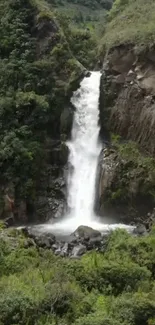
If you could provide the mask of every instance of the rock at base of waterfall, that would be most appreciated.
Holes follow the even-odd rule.
[[[71,253],[71,258],[76,258],[83,255],[85,252],[86,254],[87,249],[86,246],[85,246],[81,244],[79,244],[79,245],[74,247]]]
[[[134,234],[138,236],[147,235],[147,230],[145,226],[146,225],[140,224],[138,225],[137,225],[133,232]]]
[[[49,232],[45,232],[43,233],[38,230],[40,229],[36,227],[28,228],[30,227],[26,227],[22,229],[22,231],[26,237],[32,238],[37,246],[40,247],[44,248],[48,248],[50,249],[53,244],[54,244],[56,240],[55,236],[51,233]]]
[[[66,242],[62,248],[61,251],[60,256],[64,257],[68,256],[69,252],[69,244]]]
[[[14,216],[12,215],[10,216],[4,220],[5,225],[6,227],[10,227],[14,225]]]
[[[109,240],[109,236],[111,235],[111,231],[110,231],[102,236],[100,232],[89,227],[83,226],[78,227],[74,233],[67,237],[62,238],[58,238],[53,234],[48,231],[43,231],[40,226],[34,226],[30,227],[26,227],[17,231],[21,231],[25,238],[24,248],[27,248],[31,246],[36,246],[34,247],[41,248],[50,250],[56,255],[62,257],[67,257],[75,259],[80,257],[89,251],[93,250],[101,252],[105,252],[108,246]],[[147,234],[146,227],[141,224],[140,223],[134,231],[133,235],[138,236],[143,236]]]
[[[87,240],[94,238],[100,238],[101,241],[101,233],[97,230],[94,229],[90,227],[81,225],[81,226],[78,227],[73,234],[75,237],[80,238],[89,239]]]

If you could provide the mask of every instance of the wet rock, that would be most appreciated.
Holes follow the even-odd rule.
[[[147,230],[146,227],[142,224],[138,224],[140,225],[137,225],[135,229],[133,231],[134,234],[139,236],[146,235],[147,234]]]
[[[74,247],[71,253],[71,257],[74,258],[76,258],[83,255],[87,251],[86,246],[85,246],[81,244],[79,245]]]
[[[90,71],[86,70],[85,69],[84,76],[86,77],[90,77],[91,73]]]
[[[67,137],[70,136],[71,132],[73,118],[73,114],[74,112],[72,107],[65,107],[61,115],[60,120],[60,128],[61,134],[65,134]]]
[[[27,238],[24,243],[24,248],[26,248],[26,249],[33,246],[36,246],[36,244],[32,238]]]
[[[123,84],[125,80],[125,77],[123,75],[119,75],[115,78],[115,82],[119,84]]]
[[[54,243],[51,247],[53,251],[56,251],[58,248],[60,246],[56,243]]]
[[[36,244],[37,244],[38,247],[44,248],[48,248],[49,249],[51,247],[52,243],[49,237],[48,239],[46,236],[42,236],[38,237],[34,237],[36,238],[34,239]]]
[[[50,156],[50,160],[51,164],[58,164],[59,166],[63,166],[67,163],[68,159],[69,150],[65,143],[61,142],[59,146],[57,146],[51,150]]]
[[[89,240],[91,238],[95,238],[101,236],[101,233],[99,231],[87,226],[82,226],[82,225],[78,227],[73,234],[75,237],[79,238],[83,238]]]
[[[60,140],[48,138],[46,138],[45,145],[45,149],[46,163],[44,167],[40,172],[40,176],[38,181],[36,198],[31,204],[29,221],[39,221],[42,223],[47,221],[51,219],[59,217],[61,215],[63,215],[66,204],[66,191],[67,193],[66,185],[65,172],[64,174],[65,165],[68,159],[68,149],[65,143]],[[30,215],[33,214],[33,216]]]
[[[9,217],[4,220],[4,222],[7,228],[8,227],[15,225],[14,224],[14,219],[13,215]]]
[[[146,173],[145,167],[143,165],[143,161],[145,161],[145,157],[139,150],[139,156],[133,159],[133,153],[136,147],[133,143],[129,144],[120,142],[116,140],[117,145],[113,142],[112,150],[110,146],[103,149],[99,157],[98,170],[96,185],[95,210],[96,214],[102,216],[105,223],[109,224],[112,223],[123,223],[131,225],[131,221],[135,224],[145,224],[146,220],[149,219],[146,214],[154,207],[154,200],[151,193],[154,187],[153,175],[152,170],[148,168]],[[145,190],[146,183],[149,190]],[[125,149],[127,154],[124,155]]]
[[[50,219],[56,218],[63,214],[65,206],[66,206],[66,184],[62,174],[58,168],[53,170],[53,168],[49,168],[49,169],[46,176],[44,182],[43,180],[42,189],[46,181],[46,188],[44,193],[42,193],[43,195],[38,196],[36,201],[35,204],[35,216],[36,214],[38,220],[44,221],[48,221]]]
[[[73,245],[78,244],[78,242],[81,240],[73,235],[75,234],[71,234],[67,239],[67,242]]]
[[[29,237],[29,228],[27,227],[23,227],[22,229],[21,227],[21,232],[27,237]]]
[[[93,249],[93,248],[101,246],[102,238],[101,236],[97,236],[99,237],[90,238],[89,243],[88,245],[89,249]]]
[[[26,227],[22,229],[22,231],[26,237],[32,238],[38,247],[47,248],[51,248],[53,244],[54,244],[56,240],[55,236],[51,233],[47,232],[41,232],[39,228],[40,227],[34,227],[30,228]]]
[[[67,243],[65,243],[61,250],[60,256],[64,257],[68,255],[69,249],[69,244]]]
[[[55,251],[55,255],[60,255],[61,253],[61,246],[59,244],[59,246]]]
[[[86,235],[86,238],[82,237],[76,237],[75,234],[65,237],[60,239],[59,236],[57,238],[51,233],[47,231],[43,232],[41,227],[37,226],[33,227],[26,227],[20,230],[24,234],[26,238],[25,243],[25,248],[32,246],[40,247],[46,249],[51,249],[55,255],[62,257],[79,258],[88,251],[92,249],[99,251],[105,251],[108,242],[109,234],[110,233],[102,235],[101,236],[100,232],[93,229],[89,227],[83,226],[87,230],[86,234],[81,231],[80,235]],[[82,226],[77,229],[81,230]],[[89,238],[88,236],[89,233]]]

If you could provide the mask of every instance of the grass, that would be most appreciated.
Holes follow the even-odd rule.
[[[102,42],[102,46],[108,50],[114,46],[125,43],[144,44],[151,46],[155,41],[155,0],[129,0],[125,6],[120,5],[120,1],[115,1],[119,3],[118,4],[116,10],[112,9],[109,15],[109,22],[107,25],[104,36]]]

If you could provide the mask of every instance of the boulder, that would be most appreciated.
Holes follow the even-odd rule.
[[[85,253],[86,253],[87,249],[85,248],[87,247],[81,244],[79,244],[79,245],[74,247],[71,253],[71,257],[74,258],[75,258],[79,257]]]
[[[46,248],[50,249],[53,243],[53,241],[51,241],[51,239],[47,237],[45,235],[43,236],[35,237],[34,240],[37,246],[42,248]]]
[[[90,238],[88,247],[90,248],[88,249],[94,249],[92,248],[100,247],[101,246],[102,238],[103,237],[100,236],[96,237]]]
[[[57,247],[57,248],[54,253],[56,254],[54,255],[60,255],[61,253],[61,246],[60,243]]]
[[[31,238],[27,238],[24,243],[24,248],[27,249],[27,248],[35,246],[36,248],[36,244],[35,241]]]
[[[61,250],[60,255],[60,256],[64,257],[68,256],[69,248],[69,244],[67,243],[65,243]]]
[[[52,233],[48,232],[42,232],[39,227],[26,227],[22,229],[22,231],[25,235],[27,237],[32,238],[38,247],[47,248],[52,248],[52,245],[55,243],[56,239],[54,235]]]
[[[147,231],[145,225],[141,224],[140,224],[138,225],[137,225],[135,229],[133,231],[134,234],[140,236],[148,234],[147,233]]]
[[[73,234],[75,237],[80,238],[86,239],[89,240],[91,238],[101,237],[101,233],[99,231],[94,229],[90,227],[81,225],[81,226],[78,227]]]
[[[5,225],[6,227],[10,227],[14,225],[14,216],[13,215],[9,217],[4,220]]]

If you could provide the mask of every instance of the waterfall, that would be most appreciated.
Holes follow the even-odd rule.
[[[68,206],[68,212],[66,216],[62,216],[62,220],[58,222],[54,223],[52,221],[43,225],[41,229],[51,231],[60,234],[69,234],[75,230],[79,225],[86,225],[104,232],[108,231],[109,229],[122,228],[128,228],[128,226],[117,224],[111,225],[100,223],[94,213],[94,208],[96,173],[99,154],[101,149],[101,145],[99,141],[99,126],[98,122],[99,118],[99,112],[98,108],[100,83],[100,72],[91,72],[90,76],[84,78],[78,90],[74,92],[71,102],[75,108],[71,139],[67,144],[70,150],[69,159],[68,188],[68,196],[67,200]]]
[[[94,218],[94,212],[93,212],[95,192],[95,187],[96,173],[98,158],[101,148],[98,140],[99,132],[99,127],[98,123],[99,115],[98,104],[99,98],[100,76],[101,76],[100,72],[92,72],[90,77],[85,77],[81,83],[81,87],[73,94],[71,101],[75,108],[74,120],[73,123],[71,140],[68,144],[70,150],[69,161],[71,169],[68,180],[68,205],[70,212],[70,218],[77,224],[89,224]]]

